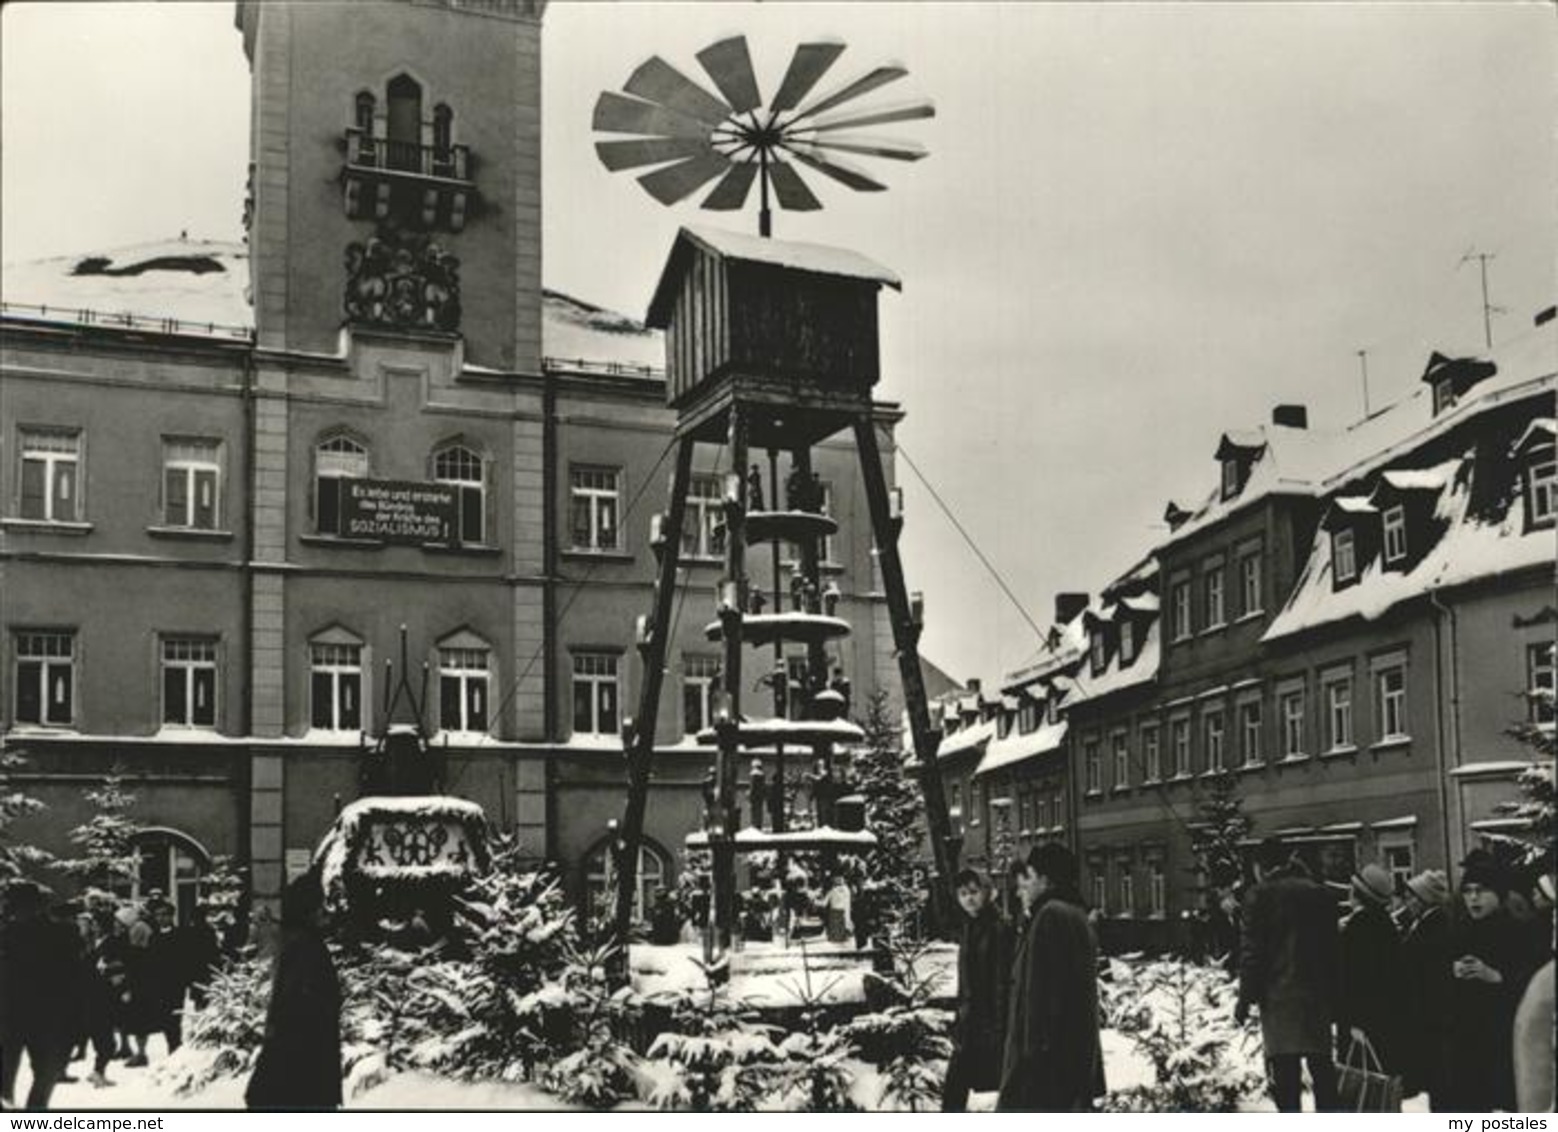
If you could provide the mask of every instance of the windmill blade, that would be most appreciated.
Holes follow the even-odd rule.
[[[731,166],[727,159],[712,151],[699,155],[638,177],[639,183],[662,204],[674,204],[695,192],[699,187],[723,173]]]
[[[690,157],[711,151],[707,142],[699,138],[656,137],[643,139],[596,142],[596,150],[602,162],[608,170],[615,171],[647,165],[654,165],[681,158]]]
[[[887,64],[879,67],[821,100],[802,109],[791,122],[798,121],[836,106],[904,77],[908,74],[907,69],[897,64]]]
[[[853,127],[900,122],[935,117],[935,104],[928,99],[909,103],[897,104],[874,111],[819,119],[803,129],[808,131],[823,132]]]
[[[738,114],[755,109],[762,104],[746,37],[738,35],[715,43],[697,53],[697,58],[733,111]]]
[[[611,92],[603,92],[597,100],[591,125],[596,131],[707,139],[711,132],[711,127],[694,119],[659,106]]]
[[[845,45],[839,42],[817,41],[799,44],[793,55],[779,89],[771,103],[770,110],[776,113],[794,108],[804,99],[845,49]]]
[[[772,162],[768,168],[769,175],[780,205],[786,210],[795,211],[812,211],[821,209],[822,205],[791,165],[781,162]]]
[[[863,171],[842,160],[808,152],[793,145],[786,147],[795,159],[857,191],[885,191],[887,186],[873,179]]]
[[[923,146],[916,142],[892,138],[876,138],[865,136],[851,135],[847,136],[807,139],[807,143],[817,148],[842,151],[897,160],[911,161],[920,160],[929,153]]]
[[[701,203],[702,208],[712,210],[739,210],[744,206],[757,172],[756,164],[739,161],[732,166],[710,194]]]
[[[627,92],[645,100],[662,104],[668,108],[711,125],[717,125],[731,115],[731,108],[722,100],[710,93],[659,57],[655,55],[638,67],[623,87]]]

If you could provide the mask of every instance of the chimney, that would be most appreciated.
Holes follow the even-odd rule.
[[[1272,421],[1274,425],[1295,429],[1307,429],[1307,406],[1300,404],[1285,404],[1276,406],[1272,413]]]
[[[1182,508],[1175,502],[1171,500],[1166,506],[1163,516],[1164,521],[1171,531],[1177,530],[1185,521],[1191,517],[1191,512]]]
[[[1055,623],[1061,625],[1068,624],[1086,608],[1089,602],[1089,594],[1085,592],[1065,592],[1055,595]]]

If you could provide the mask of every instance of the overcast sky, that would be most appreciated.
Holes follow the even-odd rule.
[[[1211,487],[1219,432],[1260,423],[1277,402],[1307,402],[1314,426],[1341,427],[1362,411],[1358,350],[1366,349],[1375,408],[1413,389],[1431,348],[1480,348],[1483,332],[1477,266],[1457,264],[1468,250],[1488,251],[1495,340],[1529,329],[1532,312],[1554,301],[1555,11],[1549,4],[1309,4],[553,3],[545,19],[545,277],[548,285],[641,317],[677,225],[712,222],[755,231],[756,216],[664,208],[595,159],[589,125],[592,102],[655,52],[696,76],[695,51],[734,30],[750,36],[764,94],[772,94],[795,43],[824,34],[850,44],[822,87],[896,59],[912,73],[857,106],[927,95],[937,101],[936,119],[870,131],[916,138],[932,152],[919,164],[862,160],[891,185],[887,194],[860,194],[813,176],[823,213],[776,213],[776,236],[851,246],[901,273],[904,294],[883,293],[884,396],[904,403],[903,444],[1042,626],[1056,589],[1098,589],[1149,546],[1167,498],[1188,502]],[[247,70],[230,4],[10,4],[0,12],[0,105],[4,135],[0,250],[8,261],[82,252],[177,235],[239,239],[248,124]],[[925,654],[958,676],[996,676],[1034,651],[1034,635],[903,467],[909,510],[905,549],[910,586],[928,594]]]

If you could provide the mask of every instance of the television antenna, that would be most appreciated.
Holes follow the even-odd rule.
[[[600,133],[637,136],[596,141],[596,151],[608,171],[656,167],[636,177],[649,194],[668,207],[685,200],[713,180],[717,182],[699,206],[720,212],[744,209],[755,183],[759,189],[759,234],[772,236],[771,199],[786,211],[815,211],[824,207],[801,174],[801,166],[859,192],[881,192],[888,187],[853,160],[860,157],[916,162],[929,152],[919,143],[906,139],[855,134],[851,130],[934,117],[934,103],[926,99],[867,107],[849,105],[909,74],[895,62],[880,65],[822,96],[811,98],[814,88],[846,49],[842,41],[822,40],[799,43],[772,98],[764,102],[745,35],[735,35],[710,44],[695,56],[718,93],[712,92],[657,55],[635,69],[620,92],[604,91],[595,104],[592,125]]]

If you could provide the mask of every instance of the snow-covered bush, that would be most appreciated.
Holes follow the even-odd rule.
[[[630,986],[611,991],[606,975],[614,957],[610,947],[575,955],[559,977],[516,1003],[515,1010],[530,1031],[543,1041],[548,1059],[535,1077],[542,1087],[567,1102],[604,1110],[636,1094],[636,1056],[625,1040],[626,1031],[637,1019],[638,1005]]]
[[[641,1068],[647,1102],[661,1109],[706,1112],[751,1111],[767,1096],[782,1056],[774,1040],[774,1028],[758,1021],[754,1012],[731,1000],[724,989],[726,981],[700,963],[707,986],[658,998],[671,1012],[671,1027],[654,1038]]]
[[[920,944],[903,943],[895,951],[896,978],[890,984],[899,999],[879,1010],[855,1016],[842,1029],[859,1057],[880,1072],[881,1090],[875,1101],[879,1107],[912,1111],[933,1110],[937,1106],[952,1045],[949,1035],[953,1015],[949,1011],[930,1005],[938,978],[922,960],[926,949]]]
[[[28,843],[15,841],[10,829],[12,823],[18,819],[37,813],[46,808],[44,803],[11,786],[8,775],[26,765],[27,760],[19,753],[0,753],[0,883],[23,875],[25,870],[50,863],[53,857],[45,851]]]
[[[1110,961],[1112,979],[1102,982],[1104,1023],[1126,1036],[1153,1068],[1154,1082],[1111,1091],[1104,1100],[1105,1111],[1134,1112],[1233,1112],[1260,1093],[1265,1083],[1258,1067],[1258,1040],[1253,1025],[1237,1023],[1233,1018],[1238,986],[1222,969],[1181,960],[1146,961],[1129,957]]]
[[[184,1013],[184,1047],[164,1065],[163,1076],[180,1096],[198,1093],[219,1078],[248,1075],[262,1042],[271,984],[272,960],[250,956],[231,962],[213,976],[208,984],[204,1008]]]
[[[778,1046],[782,1057],[774,1076],[773,1097],[779,1107],[788,1111],[832,1112],[855,1111],[856,1106],[851,1096],[855,1075],[852,1065],[856,1052],[847,1032],[842,1027],[824,1028],[816,1011],[807,1011],[803,1019],[803,1028],[787,1036]]]

